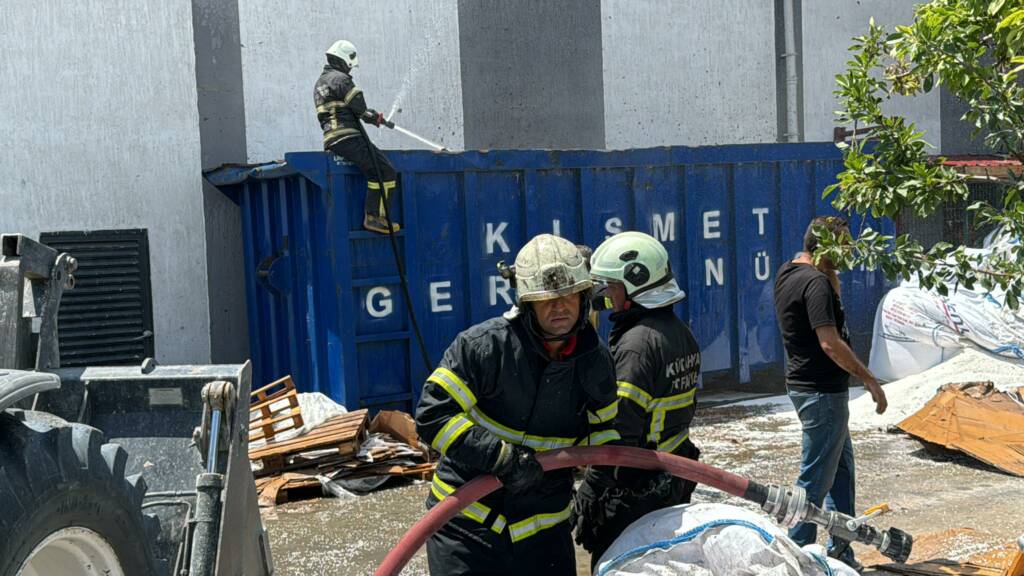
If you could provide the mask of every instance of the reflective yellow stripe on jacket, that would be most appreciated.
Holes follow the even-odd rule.
[[[608,405],[598,410],[596,413],[588,411],[588,422],[591,424],[599,424],[611,421],[618,415],[618,398]]]
[[[483,524],[491,513],[492,509],[485,505],[478,502],[474,502],[461,511],[462,514],[479,523]],[[435,473],[431,486],[431,490],[435,498],[440,501],[455,491],[454,487],[444,482]],[[498,534],[502,533],[507,524],[507,521],[504,515],[499,514],[491,526],[491,530]]]
[[[696,388],[683,393],[671,396],[659,398],[652,401],[650,411],[652,414],[649,434],[647,439],[659,445],[661,441],[661,434],[664,430],[666,414],[670,411],[685,408],[693,405]]]
[[[684,442],[689,438],[689,432],[688,428],[681,432],[663,441],[658,443],[658,451],[669,452],[669,453],[673,452]]]
[[[460,406],[464,411],[469,412],[478,401],[472,391],[461,378],[449,369],[443,367],[439,367],[428,377],[428,381],[440,385]]]
[[[566,508],[558,512],[550,513],[538,514],[514,523],[509,526],[509,531],[512,542],[518,542],[534,535],[541,531],[555,526],[562,522],[568,520],[571,510],[572,502]]]
[[[618,431],[613,429],[609,429],[592,433],[579,442],[582,445],[599,446],[609,442],[621,439],[621,437]]]
[[[474,423],[489,431],[505,441],[529,447],[539,452],[554,449],[572,447],[576,442],[576,438],[551,437],[528,435],[521,431],[510,428],[498,422],[481,411],[478,407],[474,406],[469,412],[469,416]]]
[[[653,400],[650,394],[638,387],[626,381],[617,381],[617,393],[620,398],[625,398],[631,400],[640,406],[646,412],[650,412],[650,406]]]
[[[460,413],[450,419],[442,428],[431,442],[431,446],[443,455],[446,455],[448,449],[454,442],[471,428],[474,424],[465,413]]]

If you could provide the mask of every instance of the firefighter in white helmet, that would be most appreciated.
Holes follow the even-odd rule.
[[[615,363],[620,404],[615,423],[623,443],[697,459],[700,452],[689,439],[689,427],[696,408],[695,394],[700,378],[700,349],[690,329],[674,313],[673,306],[685,297],[672,272],[667,251],[655,238],[640,232],[624,232],[609,238],[596,249],[591,259],[591,273],[596,282],[603,284],[612,303],[610,345]],[[618,468],[594,467],[589,469],[577,494],[573,518],[577,541],[592,554],[592,566],[625,528],[648,512],[689,501],[696,484],[656,472]]]
[[[338,40],[326,52],[327,63],[315,86],[314,95],[317,117],[323,132],[323,147],[354,164],[361,170],[367,181],[367,192],[364,209],[364,228],[379,233],[389,233],[384,203],[389,203],[397,184],[397,173],[387,158],[369,139],[359,121],[379,126],[387,122],[382,113],[367,107],[361,90],[355,84],[351,74],[358,65],[358,57],[355,46],[347,40]],[[392,222],[392,231],[399,231],[399,226]]]
[[[618,407],[612,358],[587,319],[592,283],[578,249],[569,241],[545,233],[530,240],[517,255],[514,270],[516,305],[510,312],[472,327],[458,335],[424,386],[415,416],[419,433],[441,454],[427,503],[430,508],[465,483],[482,474],[496,474],[504,487],[465,509],[430,538],[426,547],[431,575],[505,574],[576,575],[575,559],[569,523],[573,483],[571,469],[543,473],[535,457],[535,452],[578,445],[595,445],[619,441],[612,424]]]

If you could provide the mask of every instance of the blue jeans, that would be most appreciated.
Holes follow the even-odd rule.
[[[790,390],[789,396],[796,410],[802,426],[802,458],[799,476],[796,484],[806,490],[809,501],[820,507],[824,503],[825,507],[854,517],[855,485],[854,455],[848,426],[849,414],[849,392],[823,393],[795,391]],[[802,523],[789,530],[789,537],[801,546],[814,543],[817,535],[817,526],[810,523]],[[852,546],[842,557],[853,559]],[[829,549],[833,545],[830,538]]]

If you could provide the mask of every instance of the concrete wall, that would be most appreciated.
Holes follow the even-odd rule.
[[[227,163],[243,163],[247,162],[238,5],[237,0],[192,0],[193,31],[196,63],[196,79],[203,169]],[[216,363],[243,362],[249,355],[240,213],[238,207],[211,185],[203,182],[203,204],[205,219],[211,351],[211,360]]]
[[[833,93],[836,87],[833,76],[845,70],[845,63],[849,58],[848,48],[852,38],[866,33],[870,17],[890,30],[896,25],[911,23],[913,16],[913,8],[920,0],[860,0],[854,3],[847,0],[804,0],[803,5],[802,46],[805,141],[831,141],[836,122],[833,112],[839,108]],[[885,106],[886,112],[904,115],[924,132],[926,141],[936,147],[932,150],[937,153],[941,150],[942,142],[940,103],[940,91],[934,89],[932,93],[915,97],[895,97]]]
[[[146,228],[149,233],[157,360],[166,363],[209,361],[209,322],[200,169],[200,150],[190,1],[186,0],[146,3],[125,0],[91,0],[79,2],[12,0],[5,3],[0,25],[0,87],[4,137],[0,141],[3,175],[0,179],[0,230],[37,236],[40,231]]]
[[[715,2],[680,2],[669,0],[601,0],[606,145],[612,149],[666,145],[690,145],[773,142],[777,139],[775,26],[773,2],[766,0],[722,0]]]
[[[558,2],[543,0],[460,0],[458,5],[466,147],[470,149],[525,148],[571,149],[576,148],[601,149],[605,145],[604,107],[601,56],[601,3],[597,0],[565,0]]]
[[[239,2],[248,158],[253,162],[282,158],[285,152],[322,149],[322,134],[317,123],[313,103],[313,87],[325,63],[324,52],[337,38],[350,39],[357,47],[360,65],[354,77],[362,89],[369,106],[387,114],[396,102],[403,110],[392,119],[413,131],[457,150],[463,147],[462,99],[457,0],[296,0],[285,2],[274,0],[247,0]],[[397,133],[369,128],[371,137],[382,148],[423,148],[421,144]]]

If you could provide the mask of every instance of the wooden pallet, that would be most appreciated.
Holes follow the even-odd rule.
[[[321,494],[321,483],[314,477],[299,473],[287,473],[271,478],[263,478],[256,481],[259,507],[268,507],[289,502],[297,499],[301,499]]]
[[[293,469],[310,466],[310,462],[305,462],[289,465],[286,458],[300,453],[314,450],[333,449],[338,452],[331,457],[338,459],[353,459],[367,436],[368,418],[368,411],[363,409],[332,418],[303,436],[287,440],[275,442],[254,448],[249,451],[250,460],[262,462],[262,469],[256,473],[260,476],[274,474]]]
[[[275,440],[277,434],[291,429],[301,429],[304,424],[295,386],[290,376],[286,376],[251,392],[250,409],[249,438],[250,443],[260,440],[271,442]],[[274,407],[277,403],[283,405]]]

